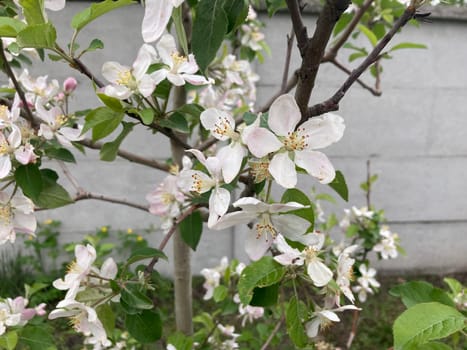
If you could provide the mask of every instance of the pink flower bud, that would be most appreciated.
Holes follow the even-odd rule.
[[[71,77],[69,77],[64,81],[63,86],[63,88],[66,94],[70,94],[75,90],[77,86],[77,82],[75,78]]]

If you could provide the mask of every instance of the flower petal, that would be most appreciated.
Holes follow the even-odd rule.
[[[320,287],[327,285],[332,278],[333,274],[331,270],[323,263],[319,259],[314,259],[308,264],[307,268],[307,272],[313,282],[315,286]]]
[[[250,259],[254,261],[259,260],[267,251],[273,242],[271,238],[264,234],[258,237],[256,235],[256,230],[251,230],[247,235],[245,242],[245,250]]]
[[[212,192],[209,201],[209,211],[210,213],[208,221],[208,227],[210,228],[218,221],[219,217],[223,216],[227,212],[230,202],[230,192],[223,188],[215,188]]]
[[[297,173],[295,169],[295,165],[293,161],[289,158],[288,152],[282,152],[284,153],[279,153],[274,156],[271,161],[268,169],[271,175],[279,185],[285,188],[294,188],[297,183]]]
[[[249,132],[247,138],[247,144],[250,151],[255,157],[261,158],[272,152],[278,151],[282,146],[282,144],[273,133],[268,130],[264,128],[258,127]]]
[[[271,129],[276,135],[281,136],[286,136],[290,132],[294,131],[295,128],[301,118],[301,114],[298,106],[293,96],[288,94],[286,94],[278,97],[272,104],[269,111],[269,115],[268,124]]]
[[[144,17],[142,23],[142,35],[145,42],[153,42],[157,40],[161,36],[165,29],[170,19],[172,12],[173,8],[173,4],[172,0],[145,0],[145,10]]]
[[[221,160],[222,175],[224,179],[225,183],[229,183],[233,181],[238,174],[242,165],[243,159],[247,154],[246,149],[238,142],[232,142],[231,144],[222,148],[218,151],[217,158]]]
[[[310,119],[299,127],[306,132],[309,137],[307,140],[309,150],[320,149],[326,147],[338,141],[342,138],[345,128],[344,119],[336,114],[329,113],[322,116],[313,118]]]
[[[333,166],[325,154],[317,151],[296,151],[295,154],[295,161],[296,165],[302,168],[308,172],[312,176],[317,178],[322,184],[327,184],[333,181],[335,177],[335,171]]]
[[[310,225],[310,222],[298,216],[290,214],[286,214],[282,215],[271,215],[271,220],[275,228],[287,238],[297,241],[300,236],[304,235]]]
[[[241,224],[247,224],[253,220],[257,217],[256,213],[250,213],[242,211],[238,211],[230,213],[223,216],[210,228],[216,230],[222,230],[229,227]]]

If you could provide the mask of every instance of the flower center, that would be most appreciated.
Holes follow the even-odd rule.
[[[161,198],[162,202],[166,205],[168,205],[174,202],[175,202],[175,196],[173,194],[166,192],[164,193],[162,193]]]
[[[60,114],[55,117],[55,121],[56,129],[60,128],[61,126],[65,124],[68,119],[65,115],[61,114]]]
[[[8,203],[7,205],[1,205],[0,208],[0,223],[3,225],[9,225],[11,222],[12,216],[12,212],[11,207]]]
[[[311,262],[316,259],[317,259],[317,255],[318,251],[313,248],[314,247],[309,246],[305,248],[303,252],[304,252],[305,260],[307,264]]]
[[[283,143],[285,147],[288,151],[299,151],[303,150],[308,147],[307,139],[310,135],[305,134],[303,128],[298,128],[297,130],[293,132],[289,132],[287,136],[283,141]]]
[[[177,73],[179,68],[183,63],[187,62],[187,58],[185,56],[181,55],[177,52],[173,52],[171,55],[173,62],[173,66],[172,71],[173,73]]]
[[[257,161],[250,161],[249,163],[251,170],[250,170],[255,180],[255,183],[259,183],[270,177],[269,170],[268,171],[269,165],[269,161],[266,161],[261,160]]]
[[[9,154],[10,150],[10,147],[8,143],[5,139],[1,139],[3,140],[0,140],[0,155],[4,155]]]
[[[274,240],[277,235],[277,231],[276,230],[272,224],[270,219],[270,215],[267,213],[263,213],[259,221],[255,226],[256,234],[256,238],[258,239],[263,235],[265,235],[265,239],[268,243],[271,236],[272,240]]]
[[[233,140],[237,140],[239,138],[239,134],[235,132],[226,118],[219,117],[218,120],[214,126],[213,132],[220,135],[229,137]]]
[[[191,191],[197,192],[198,193],[202,193],[216,185],[213,180],[209,181],[207,181],[200,176],[199,174],[195,173],[193,175],[192,173],[192,178]]]
[[[8,107],[4,105],[0,105],[0,119],[4,120],[8,120],[9,119],[8,116]]]
[[[133,88],[135,84],[134,79],[129,69],[118,73],[118,78],[116,81],[117,84],[126,86],[130,88]]]

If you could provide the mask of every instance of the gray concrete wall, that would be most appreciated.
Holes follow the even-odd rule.
[[[467,167],[467,114],[465,110],[467,94],[467,22],[435,20],[418,28],[410,26],[395,38],[395,43],[406,41],[420,42],[429,45],[429,50],[402,50],[395,53],[394,59],[385,61],[382,79],[383,96],[378,98],[371,96],[368,91],[356,86],[345,96],[338,113],[345,118],[347,128],[343,140],[325,150],[337,169],[344,171],[350,190],[350,204],[339,202],[336,212],[349,205],[363,206],[366,202],[358,184],[366,177],[366,160],[371,159],[373,171],[380,176],[372,194],[372,201],[379,208],[384,208],[393,230],[399,233],[408,256],[380,265],[387,271],[411,269],[433,272],[447,272],[467,269],[467,183],[464,178]],[[78,164],[71,167],[81,185],[87,190],[129,199],[144,204],[144,195],[164,177],[162,173],[122,160],[111,163],[99,162],[97,152],[89,151],[87,157],[77,154]],[[144,10],[136,5],[109,14],[87,27],[80,35],[78,42],[84,47],[94,38],[99,38],[105,42],[105,49],[88,55],[84,60],[91,70],[99,74],[102,64],[111,59],[130,65],[142,41],[139,28]],[[85,232],[93,232],[95,227],[110,224],[115,228],[145,228],[152,223],[157,223],[157,219],[131,208],[94,201],[83,201],[70,206],[38,215],[41,219],[50,218],[63,220],[67,240],[79,240]],[[286,16],[280,16],[268,21],[265,30],[267,40],[272,49],[274,59],[270,57],[256,68],[261,77],[258,89],[258,105],[262,105],[280,84],[285,48],[286,35],[290,30],[290,22]],[[221,256],[246,258],[243,249],[244,228],[239,228],[235,231],[206,232],[198,249],[194,254],[194,273],[198,272],[202,267],[216,265]],[[48,72],[49,76],[61,80],[70,75],[75,76],[80,83],[78,96],[73,102],[73,108],[88,108],[98,105],[87,78],[69,70],[64,63],[51,65],[47,63],[33,72]],[[150,133],[141,129],[124,142],[123,148],[159,159],[168,154],[168,144],[164,139],[151,137]],[[321,69],[312,102],[318,102],[330,96],[346,78],[344,74],[328,64]],[[71,36],[70,21],[73,14],[85,7],[87,3],[69,2],[65,11],[49,14],[60,30],[59,42],[65,45]],[[302,188],[307,191],[314,185],[319,191],[324,187],[310,178],[302,178]],[[312,27],[317,17],[310,15],[304,20]],[[299,66],[295,49],[291,67]],[[349,53],[343,49],[340,57],[344,62]],[[155,234],[153,241],[158,243],[162,236]],[[170,266],[163,265],[164,271],[170,271]],[[371,82],[371,77],[365,75],[364,80]]]

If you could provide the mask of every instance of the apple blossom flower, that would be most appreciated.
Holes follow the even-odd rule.
[[[75,331],[82,333],[86,336],[92,338],[88,340],[90,344],[99,344],[105,347],[111,346],[111,342],[107,339],[107,335],[101,321],[99,319],[95,310],[91,307],[72,299],[66,299],[59,302],[56,309],[49,314],[49,319],[54,319],[62,317],[70,317]]]
[[[78,244],[75,247],[74,251],[76,259],[69,265],[68,270],[63,279],[58,279],[53,282],[53,286],[57,289],[62,290],[68,290],[65,297],[65,300],[74,300],[79,290],[81,282],[86,279],[91,270],[92,265],[96,259],[96,250],[92,245],[88,244],[86,246]]]
[[[202,85],[208,84],[212,83],[202,76],[195,74],[199,69],[194,56],[190,54],[186,57],[181,55],[178,51],[173,36],[169,34],[165,34],[156,45],[157,51],[162,62],[165,66],[151,74],[157,84],[165,79],[166,79],[175,86],[182,86],[187,82],[194,85]]]
[[[240,304],[238,309],[239,313],[242,317],[242,322],[241,324],[243,328],[248,320],[249,323],[253,323],[253,321],[263,317],[264,313],[264,308],[262,307],[257,306],[247,305]]]
[[[150,203],[149,212],[154,215],[160,216],[162,219],[161,229],[166,233],[172,228],[174,219],[180,214],[180,209],[185,200],[185,196],[184,194],[177,185],[178,177],[174,175],[168,175],[159,186],[146,195],[146,200]]]
[[[20,106],[22,103],[18,93],[15,93],[14,99],[12,104],[10,108],[9,108],[5,105],[0,105],[0,129],[2,129],[6,127],[10,127],[15,123],[17,122],[21,111]]]
[[[201,123],[205,129],[209,130],[215,138],[221,141],[231,140],[230,144],[218,150],[217,157],[221,162],[222,173],[225,183],[229,183],[232,182],[239,172],[244,158],[247,154],[247,151],[241,142],[240,134],[235,131],[235,122],[232,116],[228,113],[215,108],[209,108],[201,113],[200,117]]]
[[[230,192],[226,189],[221,187],[223,180],[221,172],[221,160],[216,157],[209,157],[206,159],[202,152],[195,149],[187,150],[187,151],[192,153],[206,168],[210,175],[210,176],[203,172],[196,170],[187,169],[180,171],[178,185],[183,191],[189,191],[201,194],[212,190],[209,200],[209,208],[208,227],[212,228],[219,218],[227,212],[230,201]]]
[[[11,131],[7,137],[6,137],[4,133],[6,129],[0,130],[0,179],[2,179],[9,175],[12,167],[11,159],[11,155],[16,151],[21,144],[21,133],[19,129],[16,125],[12,124],[11,127]]]
[[[220,330],[223,335],[234,338],[234,339],[238,337],[240,335],[236,333],[235,332],[235,327],[231,325],[227,325],[225,326],[221,324],[218,324],[217,328]]]
[[[338,258],[337,267],[337,275],[336,282],[340,289],[347,298],[354,304],[355,299],[353,294],[350,288],[350,282],[353,278],[353,264],[355,263],[355,259],[351,258],[350,256],[357,248],[358,250],[358,245],[353,245],[344,249],[341,253]]]
[[[147,98],[155,89],[157,83],[152,75],[147,74],[147,70],[152,63],[156,62],[157,54],[154,48],[147,44],[143,44],[139,50],[136,59],[131,68],[112,61],[104,63],[102,70],[103,76],[113,84],[107,85],[104,89],[104,93],[109,96],[122,100],[129,98],[133,94],[138,93]]]
[[[361,285],[365,287],[369,287],[370,286],[374,288],[378,288],[380,287],[380,283],[374,278],[376,275],[376,269],[372,268],[367,268],[366,264],[361,264],[359,267],[359,271],[361,275],[362,276],[357,278],[357,282]]]
[[[314,236],[317,242],[313,245],[308,245],[303,251],[299,251],[298,249],[290,247],[282,235],[278,235],[276,239],[276,247],[282,253],[273,258],[282,265],[294,265],[301,266],[306,263],[307,274],[313,282],[314,285],[318,287],[322,287],[328,284],[332,278],[333,274],[331,270],[326,266],[318,256],[318,254],[324,243],[325,238],[324,234],[318,233],[313,233],[308,236]]]
[[[178,7],[182,4],[184,0],[145,0],[145,11],[142,23],[142,34],[144,42],[153,42],[159,39],[166,27],[169,21],[172,14],[173,9]]]
[[[236,201],[233,206],[243,209],[240,211],[232,212],[221,217],[217,223],[210,228],[220,230],[239,224],[246,224],[254,220],[258,220],[245,240],[245,248],[248,255],[252,260],[257,260],[263,256],[272,244],[279,233],[292,240],[298,241],[304,244],[308,244],[310,240],[314,241],[314,237],[305,234],[310,224],[307,220],[292,214],[283,214],[294,210],[304,208],[301,204],[294,202],[285,203],[267,204],[253,197],[244,197]]]
[[[242,45],[248,47],[254,51],[259,51],[263,48],[260,43],[264,41],[265,37],[264,33],[260,32],[259,27],[252,23],[247,23],[249,24],[244,24],[240,27],[241,31],[241,37],[240,41]]]
[[[317,336],[319,332],[320,328],[324,328],[328,326],[333,322],[340,322],[340,318],[337,316],[336,312],[341,312],[347,310],[361,310],[353,305],[346,305],[341,307],[333,309],[324,309],[313,313],[311,320],[307,322],[305,326],[306,330],[307,337],[313,338]]]
[[[6,327],[17,326],[21,321],[21,313],[16,313],[12,312],[11,308],[7,301],[5,302],[0,302],[0,335],[3,335],[6,331]]]
[[[34,205],[30,199],[18,193],[13,196],[13,198],[8,194],[4,192],[0,192],[0,245],[9,241],[14,244],[16,237],[16,233],[19,232],[25,233],[33,236],[37,226],[37,222],[34,213]]]
[[[72,93],[76,88],[78,84],[75,78],[73,77],[67,77],[63,83],[63,89],[65,93],[66,94],[68,95]]]
[[[17,325],[22,326],[26,325],[28,321],[32,319],[36,315],[42,316],[46,314],[44,309],[46,305],[45,303],[41,303],[41,304],[34,308],[25,308],[27,307],[29,300],[21,296],[19,296],[14,299],[8,298],[5,299],[6,304],[9,306],[11,314],[21,314],[20,321]]]
[[[339,224],[340,227],[345,230],[353,223],[362,224],[360,225],[366,226],[367,222],[373,218],[375,212],[368,210],[367,206],[359,209],[353,205],[351,209],[344,209],[344,213],[345,213],[344,217]]]
[[[38,135],[43,136],[46,140],[50,140],[55,137],[60,144],[64,146],[71,146],[71,141],[78,141],[83,139],[85,135],[81,135],[82,126],[80,125],[76,128],[65,126],[69,120],[69,119],[62,111],[59,107],[55,106],[48,110],[44,107],[42,99],[38,99],[36,105],[37,116],[46,123],[41,123]]]
[[[278,97],[273,103],[269,111],[268,125],[272,132],[265,128],[258,127],[249,133],[246,142],[251,153],[258,158],[266,157],[269,153],[273,153],[269,168],[270,173],[279,185],[286,188],[294,188],[297,182],[297,174],[295,166],[302,168],[311,175],[317,178],[323,184],[331,183],[335,176],[335,170],[326,155],[314,150],[326,147],[342,138],[345,126],[341,117],[330,113],[310,119],[304,123],[296,130],[295,129],[301,118],[301,114],[293,96],[285,94]]]
[[[49,83],[48,80],[48,76],[40,76],[36,78],[31,77],[27,69],[24,69],[20,76],[19,75],[18,80],[22,85],[26,93],[25,94],[27,102],[33,106],[35,105],[37,98],[41,98],[44,101],[52,101],[57,94],[60,90],[60,87],[58,81],[54,79]]]
[[[201,270],[201,274],[205,279],[205,283],[204,281],[203,287],[206,291],[204,297],[203,295],[203,300],[208,300],[212,298],[215,289],[220,283],[221,274],[217,271],[214,269],[211,269],[205,268]]]
[[[391,258],[395,259],[398,255],[397,246],[398,236],[396,233],[392,233],[387,226],[383,226],[380,230],[379,234],[382,238],[380,242],[373,247],[373,251],[379,253],[384,260]]]

